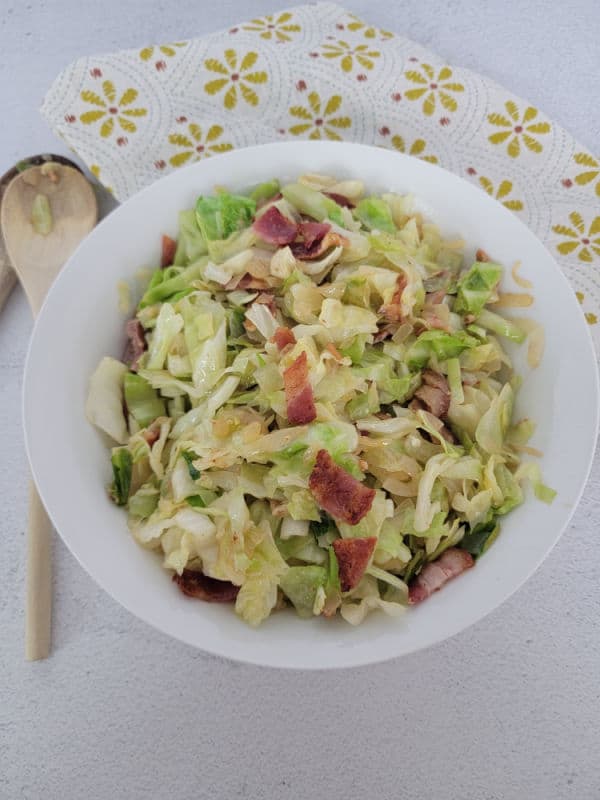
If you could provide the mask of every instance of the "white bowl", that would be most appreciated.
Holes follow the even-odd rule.
[[[151,185],[117,209],[90,234],[63,269],[40,312],[31,342],[24,380],[24,421],[27,447],[35,482],[55,527],[83,567],[112,596],[134,614],[164,632],[201,649],[236,660],[277,667],[310,668],[344,667],[377,662],[412,652],[452,636],[496,608],[526,580],[548,554],[569,521],[582,492],[592,460],[598,425],[598,377],[592,344],[574,293],[547,250],[515,216],[486,194],[451,173],[411,157],[356,144],[301,141],[260,146],[231,152],[180,170]],[[500,537],[474,568],[398,620],[376,613],[357,629],[340,620],[300,620],[292,612],[272,615],[257,631],[244,625],[229,606],[207,604],[184,597],[161,567],[159,557],[140,548],[128,533],[125,514],[108,500],[105,488],[111,477],[108,453],[97,432],[85,421],[84,404],[89,377],[103,354],[122,355],[124,320],[117,307],[117,282],[132,278],[139,267],[158,264],[161,233],[177,235],[177,213],[219,184],[238,191],[271,177],[290,179],[306,171],[361,177],[369,189],[415,193],[420,208],[447,233],[461,235],[469,245],[468,256],[480,246],[509,268],[517,259],[523,263],[521,274],[534,282],[535,305],[526,312],[545,326],[546,348],[542,365],[532,373],[523,367],[524,381],[517,410],[538,422],[533,444],[544,452],[541,462],[545,481],[559,492],[551,507],[531,498],[504,519]],[[517,364],[526,364],[522,353],[517,353]],[[505,284],[511,286],[509,269]]]

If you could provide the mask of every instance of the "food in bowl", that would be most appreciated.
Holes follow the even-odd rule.
[[[498,536],[500,518],[524,501],[523,484],[529,480],[538,498],[550,503],[555,493],[542,483],[538,465],[521,459],[535,426],[529,419],[513,420],[513,403],[520,383],[501,341],[523,343],[528,335],[532,366],[541,358],[542,335],[539,325],[503,316],[504,307],[529,305],[530,293],[503,294],[498,287],[504,270],[480,250],[473,263],[465,265],[461,242],[447,240],[413,208],[412,197],[389,193],[366,196],[362,182],[308,174],[285,186],[273,179],[241,195],[224,190],[198,198],[194,209],[181,211],[178,241],[163,236],[162,266],[152,274],[133,319],[126,323],[127,344],[122,362],[105,356],[91,378],[87,417],[113,440],[111,498],[127,510],[131,533],[142,546],[157,551],[183,593],[212,602],[234,602],[237,614],[254,627],[283,606],[292,606],[301,617],[337,615],[356,625],[377,607],[394,617],[472,566]]]

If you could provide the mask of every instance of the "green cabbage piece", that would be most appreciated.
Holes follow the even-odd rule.
[[[186,266],[191,264],[199,259],[207,253],[207,245],[197,223],[195,210],[182,210],[179,215],[179,233],[174,261],[174,266]]]
[[[476,441],[483,450],[491,454],[501,453],[505,448],[505,436],[511,421],[514,398],[512,387],[507,383],[502,388],[500,392],[492,401],[487,411],[482,415],[475,432]]]
[[[308,618],[314,615],[315,603],[319,589],[325,587],[328,575],[324,567],[312,565],[306,566],[296,566],[290,567],[281,579],[280,586],[284,593],[293,604],[299,616],[303,618]]]
[[[87,418],[90,422],[116,442],[124,445],[128,439],[127,421],[123,409],[123,386],[124,378],[128,371],[126,366],[121,362],[109,357],[103,357],[90,379],[88,395],[85,409]]]
[[[172,266],[165,269],[156,270],[151,279],[145,292],[140,301],[138,308],[143,309],[161,302],[174,301],[194,290],[191,282],[202,279],[202,272],[207,262],[207,258],[202,258],[187,267]]]
[[[249,194],[250,199],[256,204],[262,201],[268,200],[278,193],[280,188],[280,182],[276,179],[275,179],[259,184],[252,189]]]
[[[113,481],[111,487],[110,493],[113,500],[117,505],[123,506],[127,504],[131,485],[133,460],[130,452],[128,448],[122,447],[113,449],[111,457],[111,461],[113,472]]]
[[[299,183],[293,183],[282,187],[281,192],[285,199],[301,213],[311,217],[319,221],[329,219],[341,227],[346,227],[342,208],[333,200],[327,197],[322,193]]]
[[[525,340],[526,336],[525,332],[514,322],[484,308],[479,314],[477,318],[477,323],[484,328],[519,344]]]
[[[150,370],[159,370],[163,368],[167,355],[175,337],[183,328],[184,321],[180,314],[177,314],[171,304],[165,302],[162,305],[150,340],[146,368]]]
[[[254,550],[253,554],[246,572],[244,581],[237,596],[235,608],[237,614],[247,623],[253,627],[258,626],[271,612],[277,601],[277,589],[280,583],[290,569],[281,556],[275,544],[269,525],[265,520],[258,525],[262,529],[263,539]]]
[[[123,384],[125,401],[128,411],[142,428],[146,427],[158,417],[166,414],[165,402],[143,377],[131,372],[125,375]]]
[[[476,346],[479,342],[473,337],[462,331],[451,334],[440,330],[430,330],[421,334],[410,348],[406,354],[407,365],[412,369],[425,367],[432,355],[441,361],[457,357],[465,350]]]
[[[214,196],[201,196],[197,199],[195,209],[196,220],[199,228],[207,243],[219,240],[225,240],[231,235],[251,225],[256,209],[256,203],[252,198],[222,192]]]
[[[199,292],[192,296],[184,298],[179,305],[184,325],[184,337],[192,369],[192,384],[203,393],[208,392],[219,380],[226,366],[227,354],[227,321],[222,305],[210,299],[208,295]]]
[[[453,308],[456,313],[478,316],[489,299],[502,276],[502,266],[491,262],[476,262],[458,281],[456,301]]]
[[[370,230],[375,230],[393,234],[397,230],[392,217],[392,213],[388,204],[380,198],[376,197],[368,197],[361,200],[355,208],[353,214],[364,226]]]
[[[157,507],[160,495],[160,489],[152,483],[145,483],[138,489],[136,493],[129,498],[128,507],[130,518],[146,519],[152,515]]]
[[[499,534],[500,530],[500,526],[496,521],[494,516],[490,520],[474,527],[472,531],[464,535],[460,542],[460,547],[468,552],[472,555],[477,558],[485,552],[495,540]]]

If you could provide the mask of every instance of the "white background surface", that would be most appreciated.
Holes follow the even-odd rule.
[[[95,587],[57,538],[55,550],[54,652],[50,660],[27,665],[23,660],[23,588],[27,474],[20,424],[21,374],[31,324],[24,297],[16,290],[0,318],[0,505],[2,512],[0,570],[0,798],[161,800],[168,797],[274,799],[280,798],[466,800],[598,800],[600,796],[600,498],[600,464],[596,465],[584,499],[568,531],[545,564],[520,592],[484,621],[440,647],[385,665],[335,673],[288,673],[241,666],[206,656],[170,640],[137,621]],[[380,3],[349,0],[347,7],[375,23],[419,41],[454,63],[485,73],[527,99],[572,132],[592,153],[600,151],[600,107],[598,96],[600,21],[596,0],[567,0],[557,5],[531,0]],[[65,153],[36,113],[46,88],[60,69],[79,55],[190,37],[278,9],[278,2],[221,0],[213,6],[193,0],[84,3],[0,1],[0,81],[3,117],[0,129],[0,172],[21,156],[51,149]]]

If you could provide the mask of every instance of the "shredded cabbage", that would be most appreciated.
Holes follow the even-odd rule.
[[[377,608],[394,617],[404,613],[410,584],[425,565],[453,546],[480,557],[499,535],[501,518],[523,502],[527,483],[539,500],[550,503],[556,493],[543,483],[539,465],[520,456],[538,452],[528,445],[536,427],[531,419],[512,419],[519,381],[501,341],[522,342],[528,334],[530,367],[542,357],[543,332],[536,322],[503,317],[502,266],[488,261],[465,263],[461,242],[445,240],[440,231],[415,211],[411,195],[365,195],[363,182],[313,174],[283,186],[271,179],[240,195],[223,191],[198,198],[194,208],[182,211],[174,264],[151,274],[135,314],[146,339],[134,373],[116,358],[104,357],[90,380],[86,416],[111,439],[112,500],[127,509],[130,531],[140,545],[160,553],[164,567],[185,579],[189,570],[238,587],[235,611],[253,627],[284,606],[292,606],[300,617],[339,615],[354,626]],[[293,231],[284,245],[281,230],[255,232],[252,224],[271,207],[282,213]],[[325,450],[341,479],[319,487],[315,464]],[[346,516],[358,482],[369,500],[356,518]],[[342,560],[367,547],[372,555],[360,567]]]

